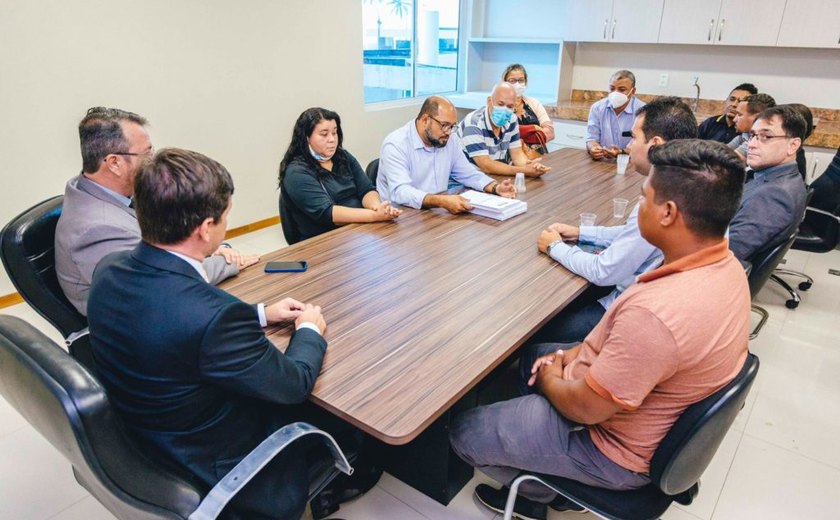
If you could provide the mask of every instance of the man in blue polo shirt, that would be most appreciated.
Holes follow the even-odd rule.
[[[511,84],[503,82],[496,85],[491,95],[487,99],[486,106],[469,113],[458,126],[458,133],[464,153],[468,159],[486,174],[505,175],[514,175],[518,172],[522,172],[527,176],[539,176],[551,169],[536,160],[529,160],[523,151],[521,145],[518,121],[514,111],[516,92]]]

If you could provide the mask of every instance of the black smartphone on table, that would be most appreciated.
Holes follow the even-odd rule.
[[[308,261],[272,261],[266,263],[264,271],[267,273],[290,272],[305,272],[308,268]]]

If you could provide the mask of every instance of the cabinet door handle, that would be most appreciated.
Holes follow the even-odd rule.
[[[720,42],[722,38],[722,32],[724,27],[725,21],[725,19],[721,19],[718,32],[718,41]]]
[[[611,35],[611,39],[614,39],[615,37],[615,33],[617,21],[617,19],[614,19],[613,22],[612,32]]]
[[[583,136],[571,134],[567,133],[566,136],[571,139],[578,140],[584,139],[583,138]]]
[[[603,39],[607,40],[607,31],[609,19],[605,19],[604,27],[603,32]]]
[[[707,38],[707,41],[711,42],[713,31],[715,19],[711,19]]]

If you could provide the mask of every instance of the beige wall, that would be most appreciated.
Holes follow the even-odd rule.
[[[3,163],[0,224],[42,199],[61,193],[66,180],[80,170],[76,125],[88,107],[98,105],[114,106],[137,112],[149,118],[153,142],[157,147],[176,146],[200,151],[222,162],[232,173],[237,187],[230,224],[234,227],[277,215],[276,169],[290,137],[293,123],[304,108],[320,105],[336,110],[342,117],[346,147],[364,165],[377,155],[383,136],[415,115],[418,106],[366,112],[363,105],[361,2],[357,0],[194,0],[129,2],[125,0],[0,0],[0,157]],[[14,291],[4,272],[0,277],[0,296]]]

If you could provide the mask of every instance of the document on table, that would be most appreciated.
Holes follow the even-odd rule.
[[[527,202],[520,200],[507,198],[491,194],[479,192],[474,190],[468,190],[461,194],[461,195],[469,200],[473,208],[470,212],[478,215],[487,217],[502,221],[527,211]]]

